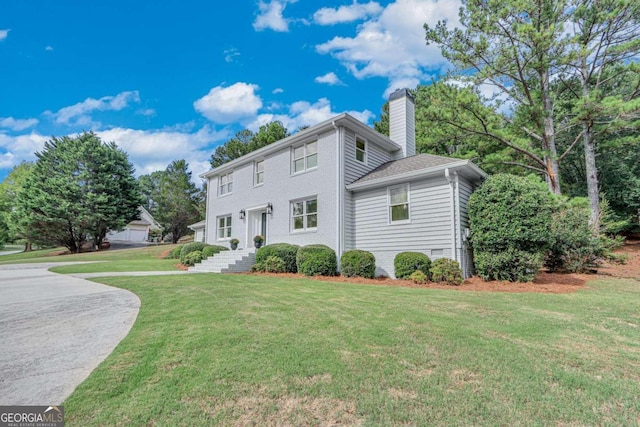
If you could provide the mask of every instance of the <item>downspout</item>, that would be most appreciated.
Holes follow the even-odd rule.
[[[461,268],[464,268],[464,261],[462,251],[462,243],[461,238],[462,234],[461,229],[461,222],[460,201],[459,176],[457,172],[454,172],[454,176],[455,178],[454,182],[455,186],[455,206],[456,210],[455,215],[457,219],[456,224],[456,232],[455,239],[456,237],[457,259],[459,260]]]
[[[453,179],[450,175],[449,168],[445,168],[445,177],[449,184],[451,188],[450,196],[451,218],[451,256],[453,260],[457,260],[456,255],[457,250],[456,246],[456,224],[455,201],[455,184]]]
[[[343,148],[342,127],[338,127],[335,121],[332,121],[332,125],[336,132],[336,144],[337,166],[337,172],[336,183],[337,187],[336,196],[336,253],[339,261],[343,251],[344,233],[344,229],[343,225],[344,221],[344,157]]]

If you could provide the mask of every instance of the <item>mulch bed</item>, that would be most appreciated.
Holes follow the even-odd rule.
[[[557,294],[570,293],[587,287],[587,282],[603,276],[640,279],[640,240],[630,240],[617,252],[626,253],[628,257],[626,264],[620,265],[605,264],[599,268],[597,274],[567,274],[542,272],[537,275],[534,281],[525,283],[519,282],[495,281],[487,282],[476,276],[466,280],[461,286],[446,285],[435,283],[430,283],[419,285],[407,280],[397,280],[386,278],[367,279],[363,278],[329,277],[318,276],[309,278],[300,274],[278,273],[242,273],[253,275],[284,278],[305,278],[320,281],[336,282],[417,288],[446,289],[464,291],[487,292],[503,292],[520,293],[531,292]]]

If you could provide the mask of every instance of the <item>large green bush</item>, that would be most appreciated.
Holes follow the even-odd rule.
[[[178,245],[164,258],[167,259],[180,259],[181,251],[184,245]]]
[[[292,273],[297,273],[298,269],[297,270],[296,257],[299,246],[285,243],[276,243],[264,246],[258,249],[256,253],[256,262],[261,263],[271,256],[276,256],[283,260],[285,264],[285,272]]]
[[[200,251],[200,252],[206,247],[211,245],[209,245],[203,242],[192,242],[190,243],[184,244],[181,250],[180,255],[180,259],[182,264],[186,265],[185,262],[187,255],[191,253],[196,251]]]
[[[226,247],[217,245],[208,245],[203,248],[201,252],[204,258],[207,258],[212,256],[223,251],[225,251],[230,250]]]
[[[490,176],[484,183],[470,198],[468,204],[468,212],[470,220],[471,238],[476,268],[480,277],[486,280],[530,281],[541,267],[544,256],[549,246],[552,218],[556,205],[555,199],[543,183],[532,179],[505,174]]]
[[[192,251],[194,252],[189,252],[184,258],[183,264],[187,266],[193,266],[198,263],[200,263],[203,259],[203,255],[201,251]]]
[[[297,271],[307,276],[323,275],[324,276],[335,276],[337,269],[337,258],[334,250],[324,245],[310,245],[299,248],[296,257]]]
[[[453,285],[459,285],[463,283],[463,279],[459,263],[457,261],[446,258],[440,258],[432,262],[430,273],[432,282],[442,282]]]
[[[375,278],[376,263],[375,256],[370,252],[359,250],[351,250],[344,253],[341,258],[340,263],[341,274],[346,277],[351,277],[358,276],[368,278]]]
[[[431,264],[431,261],[427,255],[419,252],[402,252],[397,254],[394,260],[394,274],[397,279],[407,279],[414,272],[419,270],[429,277]]]

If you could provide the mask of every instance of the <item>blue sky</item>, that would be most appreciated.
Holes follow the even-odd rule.
[[[208,170],[210,153],[240,129],[254,129],[271,120],[281,120],[291,132],[303,125],[312,125],[346,111],[370,125],[377,116],[389,92],[399,87],[413,87],[439,75],[446,66],[436,46],[425,46],[423,24],[445,19],[456,25],[459,0],[338,1],[280,0],[221,2],[186,0],[89,2],[61,0],[3,0],[0,10],[0,178],[22,160],[33,160],[47,139],[93,129],[106,141],[114,141],[128,153],[139,175],[163,168],[173,159],[187,159],[195,175]]]

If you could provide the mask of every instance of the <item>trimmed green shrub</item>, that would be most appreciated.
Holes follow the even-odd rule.
[[[181,251],[184,245],[178,245],[164,258],[167,259],[179,259],[180,257]]]
[[[424,284],[428,282],[428,277],[424,272],[420,270],[416,270],[407,278],[412,281],[414,282],[412,283],[419,284]]]
[[[203,256],[201,251],[195,251],[188,253],[185,257],[183,262],[181,263],[187,266],[193,266],[198,263],[199,263],[203,260]]]
[[[419,252],[401,252],[396,255],[394,262],[395,277],[399,279],[406,279],[415,271],[419,270],[429,277],[429,272],[431,265],[431,261],[427,255]]]
[[[263,271],[273,273],[282,273],[286,272],[286,266],[285,262],[282,258],[275,256],[268,256],[261,264]]]
[[[337,258],[334,250],[324,245],[308,245],[298,249],[296,259],[298,273],[299,272],[307,276],[323,275],[324,276],[335,276],[337,269]]]
[[[201,251],[204,259],[212,256],[223,251],[225,251],[229,250],[229,249],[223,246],[215,245],[209,245],[204,247]]]
[[[373,254],[369,252],[360,250],[351,250],[344,253],[341,258],[340,263],[341,274],[346,277],[351,277],[358,276],[366,278],[374,278],[376,269],[375,258]]]
[[[186,256],[189,254],[196,251],[201,251],[206,247],[211,245],[209,245],[203,242],[192,242],[184,245],[183,246],[181,250],[180,257],[181,263],[187,265],[185,264]]]
[[[271,256],[275,256],[281,258],[285,264],[285,272],[292,273],[297,273],[296,257],[299,247],[296,245],[284,243],[276,243],[267,245],[258,249],[256,253],[256,262],[261,263]]]
[[[530,281],[539,270],[549,245],[552,216],[556,208],[556,201],[544,183],[532,179],[505,174],[497,174],[488,178],[479,190],[473,193],[468,202],[468,212],[470,220],[471,239],[477,271],[480,277],[486,280]]]
[[[430,270],[431,276],[431,280],[434,282],[442,282],[453,285],[458,285],[462,284],[463,280],[459,263],[457,261],[446,258],[439,258],[433,262]]]
[[[528,282],[532,281],[542,265],[544,257],[542,253],[534,253],[522,251],[515,249],[510,249],[495,253],[487,252],[477,252],[474,256],[475,265],[479,276],[484,280],[504,280],[514,282]]]

